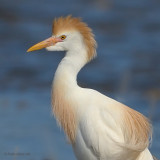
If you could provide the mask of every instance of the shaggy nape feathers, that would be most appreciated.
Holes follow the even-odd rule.
[[[91,28],[88,27],[86,23],[82,22],[80,18],[73,18],[72,16],[69,16],[65,17],[61,17],[57,19],[54,20],[52,28],[53,35],[57,35],[63,32],[68,31],[79,31],[83,37],[83,39],[85,43],[88,55],[88,61],[89,61],[95,57],[96,55],[96,50],[97,44],[94,38],[94,34],[92,32]]]

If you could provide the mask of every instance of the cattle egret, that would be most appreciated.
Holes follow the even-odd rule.
[[[96,56],[96,47],[97,45],[91,29],[79,18],[75,18],[71,16],[61,17],[53,21],[53,35],[49,38],[35,45],[28,49],[28,53],[30,51],[46,48],[49,51],[66,51],[66,54],[60,63],[54,77],[52,91],[52,102],[53,112],[59,124],[63,129],[68,139],[72,146],[78,160],[153,160],[153,157],[148,149],[149,141],[151,138],[152,131],[151,126],[147,118],[140,113],[102,94],[95,90],[81,87],[77,85],[77,74],[84,65]]]

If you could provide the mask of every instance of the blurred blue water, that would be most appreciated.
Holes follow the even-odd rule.
[[[16,0],[12,1],[8,0],[0,0],[0,97],[0,159],[3,160],[56,160],[75,159],[71,147],[66,141],[63,132],[58,128],[54,119],[51,114],[50,101],[50,90],[53,76],[57,66],[64,54],[59,52],[51,53],[44,50],[31,53],[26,53],[26,51],[31,45],[44,39],[51,35],[51,27],[53,19],[57,17],[70,14],[82,17],[94,31],[98,45],[97,54],[98,58],[83,68],[78,77],[79,84],[84,87],[88,87],[93,88],[128,105],[144,114],[150,118],[153,124],[154,131],[153,138],[153,142],[151,146],[151,150],[154,155],[160,158],[160,73],[160,20],[160,1],[156,0],[136,0],[132,1],[122,0],[105,0],[80,0],[59,1],[57,0]],[[27,155],[16,155],[16,153],[23,153]]]

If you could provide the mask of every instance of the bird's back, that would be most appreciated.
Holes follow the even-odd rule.
[[[138,130],[133,127],[138,127],[139,131],[140,132],[145,132],[145,136],[149,135],[149,128],[150,126],[147,120],[143,115],[116,101],[110,98],[105,96],[94,90],[90,89],[82,89],[81,93],[83,93],[78,97],[82,99],[81,100],[78,112],[79,112],[79,124],[77,129],[76,140],[73,146],[75,152],[79,160],[122,160],[143,160],[143,158],[137,159],[141,152],[147,148],[148,144],[148,137],[142,137],[138,139],[139,135],[136,136]],[[146,160],[153,160],[152,156],[148,157]],[[143,151],[148,155],[150,154],[149,151]],[[132,129],[131,127],[129,131],[128,125],[132,125]],[[140,130],[139,126],[142,127],[143,131]],[[131,116],[127,118],[125,116]],[[143,127],[144,124],[146,128]]]

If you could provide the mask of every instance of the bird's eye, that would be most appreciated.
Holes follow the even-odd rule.
[[[63,40],[67,38],[65,37],[67,36],[63,35],[59,37],[62,39],[60,40]]]

